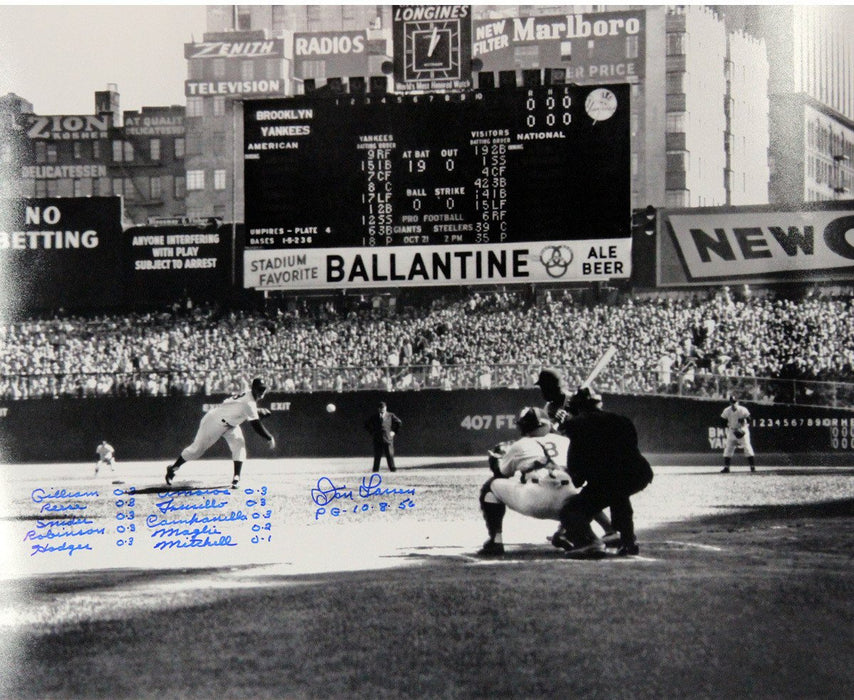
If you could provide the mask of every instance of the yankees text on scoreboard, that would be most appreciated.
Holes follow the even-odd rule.
[[[243,286],[260,289],[328,287],[355,284],[363,286],[569,281],[630,276],[630,198],[629,85],[603,87],[556,85],[438,95],[305,96],[244,102],[246,248]]]

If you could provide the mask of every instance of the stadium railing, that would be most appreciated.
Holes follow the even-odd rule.
[[[531,388],[543,364],[478,364],[281,368],[251,367],[251,374],[265,375],[272,391],[282,393],[307,393],[321,391],[341,393],[371,390],[392,392],[428,389],[450,390],[465,389],[484,390],[505,388],[518,389]],[[593,384],[596,391],[618,394],[675,396],[720,401],[735,393],[746,403],[781,403],[854,409],[854,384],[850,383],[723,375],[693,370],[684,373],[634,370],[613,366],[605,369]],[[0,400],[10,401],[43,398],[90,398],[105,397],[218,395],[235,391],[247,377],[245,373],[230,373],[219,370],[151,370],[115,373],[18,374],[0,377]],[[572,391],[584,381],[584,373],[573,367],[550,365],[564,374],[567,390]]]

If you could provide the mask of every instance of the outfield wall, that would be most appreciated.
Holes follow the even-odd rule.
[[[541,405],[539,390],[497,390],[423,391],[392,393],[376,392],[292,394],[271,394],[261,403],[274,411],[265,421],[279,442],[275,454],[284,457],[350,457],[371,455],[370,440],[362,425],[383,399],[404,423],[395,444],[400,456],[481,456],[492,444],[518,436],[512,420],[522,405]],[[10,401],[0,403],[0,457],[4,463],[71,462],[94,460],[96,444],[104,438],[115,445],[118,460],[172,460],[192,439],[204,410],[224,397],[154,397]],[[772,457],[796,464],[854,463],[854,411],[782,405],[747,404],[753,416],[752,440],[760,463]],[[718,417],[725,403],[690,399],[604,395],[606,408],[631,416],[638,428],[642,449],[649,454],[667,454],[677,463],[707,463],[719,458],[723,445]],[[269,457],[266,443],[248,426],[244,426],[250,456]],[[222,440],[206,455],[211,458],[229,457]],[[324,409],[329,402],[338,408],[332,415]]]

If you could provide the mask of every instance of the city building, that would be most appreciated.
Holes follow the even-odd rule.
[[[665,125],[667,137],[666,206],[670,208],[749,204],[768,203],[769,163],[769,109],[768,90],[769,66],[763,42],[740,31],[729,31],[722,16],[710,8],[700,6],[668,7],[666,27],[667,112]]]
[[[3,190],[24,197],[53,197],[122,196],[125,224],[142,223],[153,217],[181,215],[185,214],[184,106],[144,107],[141,112],[120,112],[120,97],[116,85],[110,83],[106,90],[95,92],[95,113],[87,115],[40,115],[35,113],[32,104],[12,94],[0,99],[0,111],[3,115],[0,160],[4,165],[4,182],[8,177],[8,186]]]
[[[769,80],[771,177],[770,203],[783,204],[851,198],[854,179],[854,13],[849,5],[806,5],[722,6],[729,22],[764,40],[767,45],[768,59],[773,67]]]

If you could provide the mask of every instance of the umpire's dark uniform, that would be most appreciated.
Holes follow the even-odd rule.
[[[396,471],[394,460],[394,434],[398,432],[402,424],[401,420],[394,414],[386,410],[386,403],[381,403],[378,412],[369,417],[365,424],[365,429],[372,434],[374,459],[372,472],[378,472],[381,459],[384,454],[390,471]]]
[[[561,520],[569,540],[579,547],[593,542],[596,538],[589,524],[594,515],[606,507],[610,507],[613,526],[621,535],[621,553],[637,553],[637,549],[630,496],[644,489],[652,481],[653,473],[649,463],[639,451],[637,432],[631,420],[624,416],[600,410],[594,405],[588,405],[563,425],[570,440],[568,459],[568,471],[576,488],[585,485],[580,493],[569,498],[561,513]]]

